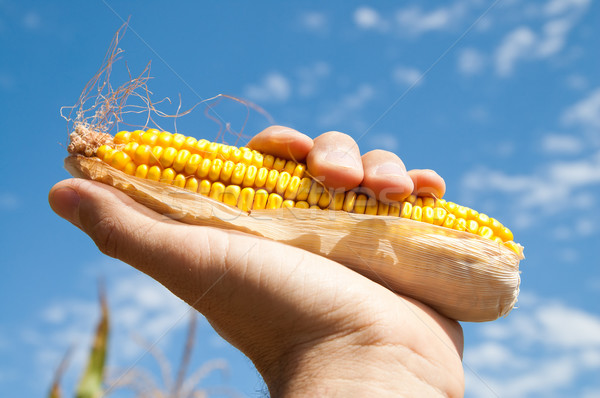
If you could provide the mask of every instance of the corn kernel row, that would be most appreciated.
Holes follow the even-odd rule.
[[[324,187],[320,182],[309,177],[304,164],[259,153],[248,148],[238,148],[166,132],[151,129],[146,131],[120,132],[114,137],[114,147],[103,145],[97,149],[96,156],[113,167],[131,175],[184,188],[246,211],[287,207],[329,209],[369,215],[395,216],[471,233],[503,244],[515,252],[520,253],[518,246],[514,243],[512,232],[498,221],[472,209],[439,199],[412,195],[402,202],[384,203],[357,191],[332,191]]]

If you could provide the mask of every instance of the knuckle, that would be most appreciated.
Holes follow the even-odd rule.
[[[90,235],[101,252],[111,257],[118,257],[119,235],[120,224],[114,218],[104,217],[93,225],[90,231]]]

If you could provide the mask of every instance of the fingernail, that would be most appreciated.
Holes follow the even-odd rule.
[[[382,163],[375,171],[375,175],[390,176],[406,176],[407,174],[406,170],[400,165],[396,163]]]
[[[351,168],[355,169],[359,167],[357,161],[353,155],[349,151],[339,150],[335,150],[328,153],[325,158],[325,161],[345,168]]]
[[[57,214],[77,226],[80,227],[79,212],[80,196],[74,189],[65,187],[66,188],[60,188],[52,193],[51,207]]]

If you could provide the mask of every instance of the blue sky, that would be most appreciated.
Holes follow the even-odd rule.
[[[155,344],[173,364],[179,360],[189,313],[187,307],[150,279],[100,254],[88,238],[52,213],[46,201],[48,189],[67,174],[62,168],[68,126],[58,113],[61,106],[73,105],[87,82],[99,68],[114,32],[131,16],[130,28],[121,44],[123,59],[134,74],[152,60],[150,88],[155,100],[170,97],[163,110],[175,113],[180,96],[184,108],[221,93],[248,99],[265,109],[277,124],[289,125],[313,137],[329,130],[344,131],[357,139],[363,151],[381,148],[398,152],[409,168],[434,168],[447,180],[447,198],[491,214],[513,228],[517,240],[525,246],[519,307],[506,318],[486,324],[463,324],[466,340],[464,362],[468,397],[600,397],[600,247],[600,101],[599,6],[590,0],[501,1],[455,0],[448,2],[314,2],[155,2],[129,1],[53,2],[0,0],[0,128],[6,141],[0,148],[0,162],[5,175],[0,186],[1,248],[0,396],[32,396],[44,394],[65,350],[74,347],[73,361],[64,379],[67,392],[75,382],[97,317],[97,284],[104,278],[113,315],[113,338],[109,362],[114,371],[145,368],[158,376],[160,371],[140,340]],[[207,387],[230,386],[245,396],[261,396],[263,385],[249,361],[219,338],[203,319],[198,326],[194,368],[209,360],[217,369],[200,385]],[[199,110],[177,121],[178,130],[203,138],[214,139],[219,128]],[[241,130],[246,108],[231,101],[221,101],[215,108],[235,132]],[[268,125],[268,119],[254,111],[243,131],[248,137]],[[114,77],[118,86],[125,77],[122,68]],[[161,126],[172,129],[172,120],[160,120]],[[226,361],[229,369],[222,373],[220,359]]]

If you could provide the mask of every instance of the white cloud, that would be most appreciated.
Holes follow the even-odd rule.
[[[387,151],[395,152],[399,147],[399,143],[398,136],[394,134],[386,133],[372,133],[368,135],[368,140],[370,145],[378,149],[389,150]]]
[[[540,31],[536,33],[528,26],[524,25],[516,28],[506,34],[497,48],[494,54],[496,72],[499,76],[506,77],[511,75],[519,61],[529,61],[549,58],[561,52],[567,44],[568,36],[588,7],[590,2],[586,0],[551,0],[541,7],[534,3],[530,4],[521,12],[525,15],[541,20],[542,26]]]
[[[515,29],[507,35],[505,37],[495,53],[495,60],[497,73],[501,76],[508,76],[512,74],[516,63],[519,59],[529,57],[537,40],[535,35],[529,28],[522,26]]]
[[[321,33],[325,32],[328,28],[328,21],[326,16],[323,12],[311,11],[310,12],[306,12],[300,15],[300,25],[307,30],[314,33]]]
[[[356,9],[354,13],[354,21],[357,26],[362,29],[368,30],[372,29],[377,30],[385,30],[388,25],[387,21],[383,20],[377,11],[372,8],[365,6],[363,6]]]
[[[600,129],[600,88],[597,88],[585,98],[567,109],[563,115],[562,120],[566,125],[570,126],[574,125],[583,127],[587,129]]]
[[[466,75],[472,75],[477,74],[481,72],[485,65],[485,56],[479,51],[473,48],[465,48],[459,52],[458,57],[458,70],[462,73]]]
[[[600,316],[555,300],[536,297],[532,301],[525,298],[523,304],[505,319],[483,325],[479,330],[482,342],[465,348],[464,362],[466,368],[467,394],[480,397],[497,396],[523,397],[532,396],[559,396],[565,387],[576,392],[582,387],[591,392],[591,386],[583,386],[579,379],[600,372]],[[598,385],[595,391],[600,391]]]
[[[571,89],[574,90],[583,90],[588,88],[588,79],[584,76],[578,74],[574,74],[566,77],[565,82],[566,86]]]
[[[328,63],[320,61],[308,66],[299,68],[298,73],[297,92],[302,97],[309,97],[315,95],[318,91],[320,85],[324,80],[330,76],[331,69]]]
[[[38,29],[41,25],[41,18],[39,14],[38,13],[34,11],[30,11],[24,15],[22,22],[24,27],[30,30],[33,30]]]
[[[394,81],[402,85],[409,86],[415,86],[420,85],[423,81],[422,73],[419,69],[411,67],[401,66],[397,66],[392,73],[392,77]]]
[[[291,85],[288,79],[278,72],[271,72],[265,76],[259,84],[248,85],[245,90],[245,96],[257,102],[284,102],[289,99],[291,92]]]
[[[339,124],[346,123],[352,119],[356,121],[357,115],[366,105],[370,101],[374,98],[375,92],[374,88],[368,84],[361,84],[356,90],[343,96],[331,106],[327,108],[323,114],[318,119],[319,124],[326,128],[339,128]]]
[[[395,16],[397,25],[401,31],[409,34],[415,36],[421,35],[428,32],[437,31],[443,31],[457,25],[465,14],[466,8],[464,2],[456,2],[452,5],[447,7],[440,7],[431,11],[423,11],[419,6],[410,6],[397,11]]]
[[[548,134],[543,137],[541,144],[542,150],[550,154],[566,154],[575,155],[580,153],[584,149],[584,145],[581,139],[573,135],[559,134]]]

